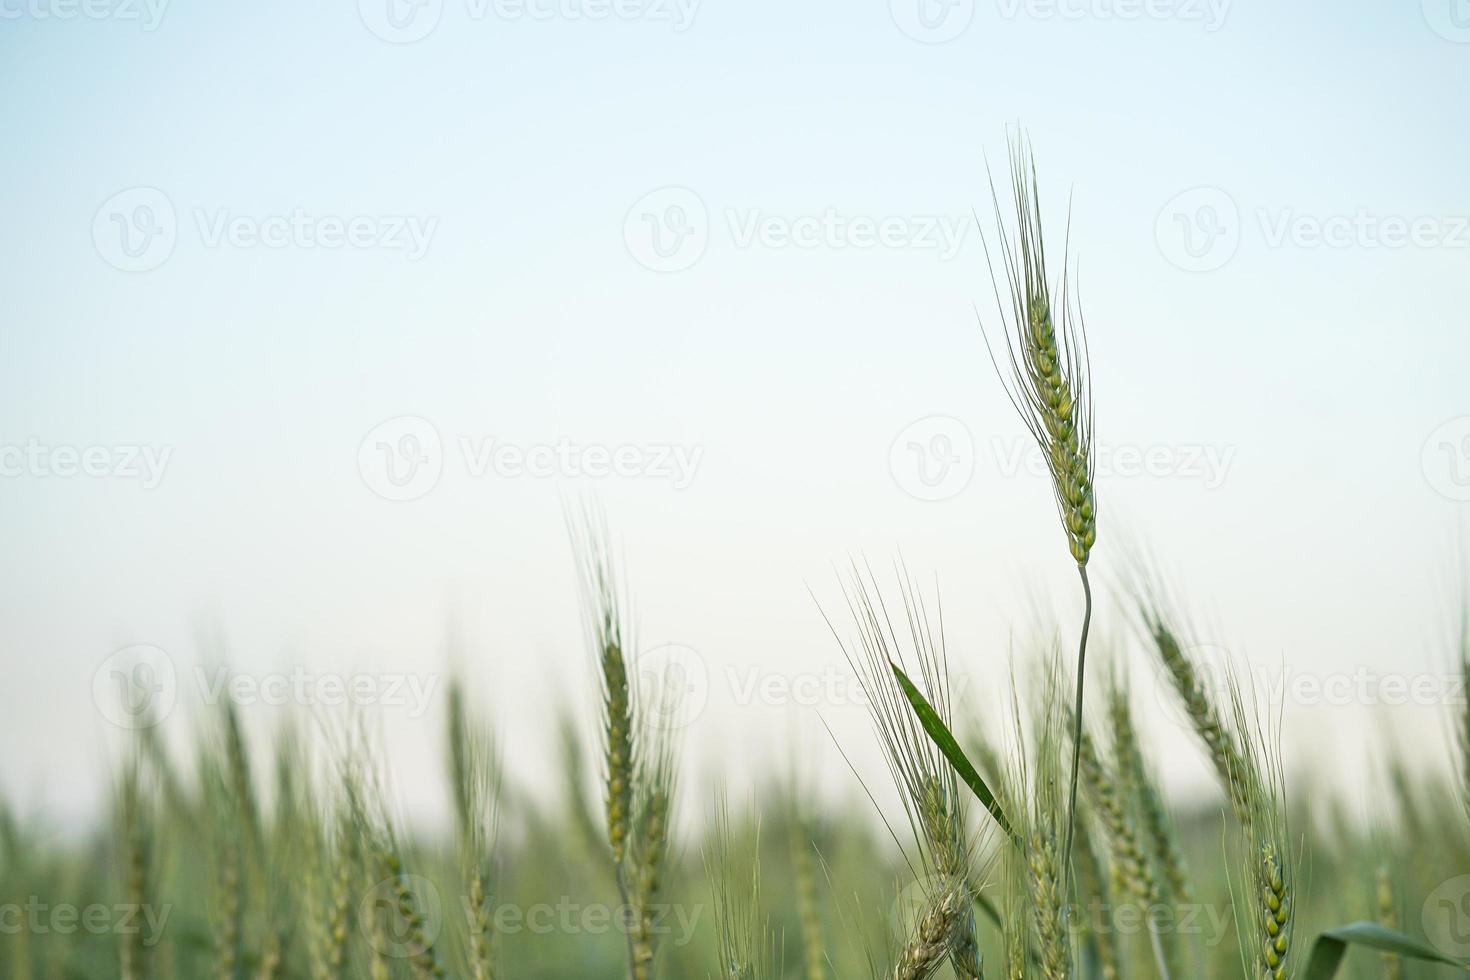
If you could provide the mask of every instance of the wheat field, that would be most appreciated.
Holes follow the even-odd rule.
[[[404,819],[373,718],[359,713],[294,720],[272,733],[273,754],[253,754],[241,710],[228,697],[198,730],[181,735],[150,713],[146,690],[122,691],[131,713],[111,786],[111,818],[77,842],[0,809],[0,971],[17,980],[117,977],[132,980],[475,978],[617,980],[919,978],[1424,978],[1465,974],[1470,944],[1470,714],[1462,702],[1444,705],[1444,739],[1377,763],[1392,791],[1365,825],[1320,781],[1301,783],[1279,746],[1280,714],[1243,671],[1216,684],[1187,613],[1188,582],[1170,581],[1145,560],[1109,592],[1133,624],[1129,634],[1088,651],[1094,597],[1088,558],[1109,539],[1095,474],[1093,380],[1067,241],[1048,255],[1030,148],[1017,140],[987,243],[999,316],[983,324],[996,371],[1046,461],[1069,558],[1080,574],[1079,619],[1044,623],[1013,651],[986,653],[946,648],[940,590],[902,563],[853,562],[841,578],[842,602],[817,606],[869,707],[872,740],[839,742],[841,756],[879,760],[891,777],[896,809],[851,777],[853,805],[838,806],[778,764],[761,786],[706,788],[681,781],[681,732],[668,724],[670,687],[645,683],[628,627],[637,585],[621,576],[607,516],[594,505],[569,514],[571,553],[581,574],[588,688],[600,694],[596,717],[549,716],[543,731],[497,730],[494,699],[458,677],[439,706],[443,753],[433,760],[454,824],[432,833]],[[1170,704],[1216,782],[1213,798],[1174,800],[1160,779],[1152,713]],[[1001,715],[955,696],[953,671],[977,657],[1011,662]],[[507,777],[504,759],[526,745],[555,746],[557,798],[548,804]],[[1470,629],[1452,622],[1444,657],[1470,678]]]

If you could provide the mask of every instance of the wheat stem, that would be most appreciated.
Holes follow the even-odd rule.
[[[1070,883],[1071,857],[1076,824],[1076,809],[1082,729],[1086,656],[1086,651],[1092,613],[1092,594],[1084,559],[1078,566],[1085,597],[1084,619],[1080,635],[1074,705],[1073,755],[1071,765],[1066,843],[1063,852],[1064,879]]]

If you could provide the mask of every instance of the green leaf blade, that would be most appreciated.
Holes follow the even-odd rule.
[[[959,776],[1006,834],[1015,842],[1016,835],[998,800],[965,754],[939,714],[897,664],[889,664],[922,727]]]
[[[1470,969],[1470,962],[1446,956],[1429,946],[1409,936],[1372,922],[1361,921],[1323,932],[1314,942],[1301,980],[1331,980],[1338,972],[1351,944],[1412,959]]]

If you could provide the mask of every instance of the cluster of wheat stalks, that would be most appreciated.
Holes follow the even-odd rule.
[[[1132,644],[1116,643],[1104,690],[1084,701],[1092,594],[1086,571],[1096,537],[1091,394],[1079,307],[1066,275],[1048,280],[1034,165],[1021,149],[1012,158],[1015,225],[994,251],[1010,291],[1006,345],[1010,396],[1050,462],[1053,491],[1086,602],[1075,661],[1063,658],[1060,629],[1043,629],[997,717],[954,703],[941,609],[900,563],[889,597],[868,565],[855,565],[843,589],[850,616],[827,620],[862,689],[901,810],[874,822],[845,808],[835,817],[792,781],[734,808],[721,790],[702,829],[676,780],[679,759],[668,689],[641,671],[625,595],[600,514],[589,510],[572,521],[590,653],[601,686],[595,753],[582,744],[586,728],[562,710],[560,799],[550,805],[504,780],[486,718],[461,679],[449,686],[443,715],[449,831],[413,834],[401,819],[371,726],[361,717],[280,728],[268,768],[253,756],[242,709],[226,701],[195,740],[193,758],[181,762],[146,717],[131,736],[114,788],[114,825],[82,843],[59,840],[0,806],[0,975],[25,980],[120,976],[125,980],[565,977],[766,980],[997,978],[1241,977],[1262,980],[1458,975],[1465,972],[1421,910],[1470,866],[1470,709],[1457,714],[1454,778],[1421,777],[1404,754],[1389,760],[1395,800],[1366,829],[1317,785],[1288,786],[1271,711],[1243,681],[1211,689],[1187,621],[1153,577],[1123,590],[1137,626]],[[1124,666],[1126,647],[1144,648],[1219,782],[1220,799],[1183,812],[1166,801],[1136,707],[1144,701]],[[30,909],[60,905],[108,907],[105,928],[77,931]],[[1470,679],[1470,626],[1461,625],[1457,657]],[[561,915],[543,930],[525,913],[539,908]]]
[[[1421,935],[1426,899],[1470,866],[1464,779],[1424,780],[1403,757],[1391,766],[1395,806],[1366,830],[1318,785],[1288,791],[1270,727],[1245,685],[1213,691],[1191,651],[1188,627],[1168,606],[1140,603],[1137,630],[1218,778],[1221,803],[1179,812],[1164,799],[1135,707],[1150,700],[1118,669],[1085,712],[1079,753],[1081,790],[1071,876],[1064,867],[1073,731],[1068,673],[1053,637],[1039,645],[1012,694],[1008,722],[972,719],[952,701],[939,607],[899,568],[897,596],[887,601],[870,570],[857,568],[847,589],[853,617],[834,624],[864,689],[901,810],[884,814],[889,845],[852,806],[836,816],[790,786],[704,807],[711,820],[675,820],[671,748],[648,717],[651,692],[637,683],[636,656],[612,652],[623,621],[607,577],[589,602],[604,699],[599,752],[586,752],[573,724],[563,723],[565,793],[549,805],[502,781],[484,721],[462,683],[451,685],[444,705],[445,787],[454,822],[446,834],[411,834],[400,819],[368,725],[346,724],[325,736],[288,724],[268,766],[251,755],[244,710],[225,704],[198,737],[193,761],[175,760],[154,727],[136,731],[115,784],[115,824],[89,842],[67,845],[8,813],[0,815],[0,910],[35,901],[172,910],[161,933],[118,929],[98,933],[6,927],[24,921],[0,911],[0,975],[18,978],[223,978],[632,977],[823,978],[1304,977],[1314,936],[1347,920],[1369,919],[1392,931]],[[621,922],[608,930],[518,928],[503,913],[565,898],[609,907]],[[1353,953],[1346,967],[1360,978],[1459,975],[1391,950]],[[975,768],[956,768],[890,665],[902,667]]]

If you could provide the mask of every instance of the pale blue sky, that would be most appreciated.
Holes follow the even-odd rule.
[[[1115,3],[983,0],[953,40],[927,45],[903,33],[903,3],[700,2],[682,31],[651,13],[636,19],[525,18],[450,0],[422,41],[389,44],[368,29],[380,11],[346,2],[225,7],[173,0],[151,31],[126,18],[58,19],[56,0],[0,0],[0,265],[0,446],[171,447],[162,481],[21,473],[0,478],[0,652],[9,670],[0,716],[45,745],[0,769],[0,787],[35,804],[77,813],[91,802],[112,730],[91,703],[92,674],[113,649],[143,642],[168,650],[192,695],[198,623],[216,623],[231,637],[236,665],[256,672],[350,664],[437,673],[448,615],[456,608],[507,736],[540,741],[546,713],[507,686],[591,696],[561,507],[586,481],[467,474],[457,439],[685,446],[702,454],[688,489],[644,477],[593,481],[625,543],[645,641],[688,643],[709,667],[709,708],[690,726],[694,762],[767,767],[790,731],[827,747],[811,709],[741,702],[731,670],[812,678],[841,660],[806,590],[835,602],[830,564],[858,551],[881,561],[901,547],[913,568],[942,576],[955,659],[977,674],[976,701],[991,704],[1007,641],[1039,588],[1070,618],[1073,578],[1043,480],[1004,467],[1022,435],[987,362],[972,307],[991,295],[978,233],[968,223],[952,259],[931,248],[741,245],[752,220],[903,218],[906,234],[989,210],[983,159],[1004,163],[1007,124],[1028,127],[1057,233],[1069,191],[1097,381],[1099,438],[1106,447],[1164,448],[1180,473],[1102,476],[1099,578],[1119,569],[1125,537],[1147,542],[1228,641],[1259,661],[1309,672],[1445,673],[1441,635],[1470,465],[1459,427],[1425,471],[1425,443],[1444,422],[1470,415],[1470,236],[1465,178],[1470,48],[1449,4],[1157,2],[1164,16],[1118,17]],[[358,472],[359,443],[385,418],[428,418],[449,448],[440,485],[411,504],[380,500]],[[297,212],[311,220],[368,217],[385,236],[400,217],[431,229],[420,259],[401,249],[209,245],[214,223]],[[979,452],[969,485],[942,502],[916,501],[890,472],[890,444],[917,419],[957,417]],[[649,271],[634,204],[670,185],[693,191],[705,251],[687,269]],[[121,272],[115,237],[113,196],[139,187],[160,190],[173,210],[173,253],[148,271]],[[1297,707],[1287,733],[1336,730],[1348,760],[1380,716],[1435,736],[1440,708]],[[1220,208],[1239,245],[1187,272],[1178,201]],[[1380,219],[1419,220],[1429,245],[1383,247]],[[438,717],[390,720],[407,746],[433,744]],[[1228,451],[1228,469],[1210,482],[1188,471],[1189,453]],[[1310,244],[1311,229],[1352,219],[1345,248]],[[839,731],[865,732],[860,711],[839,703],[823,710]],[[1202,782],[1186,755],[1170,773]]]

